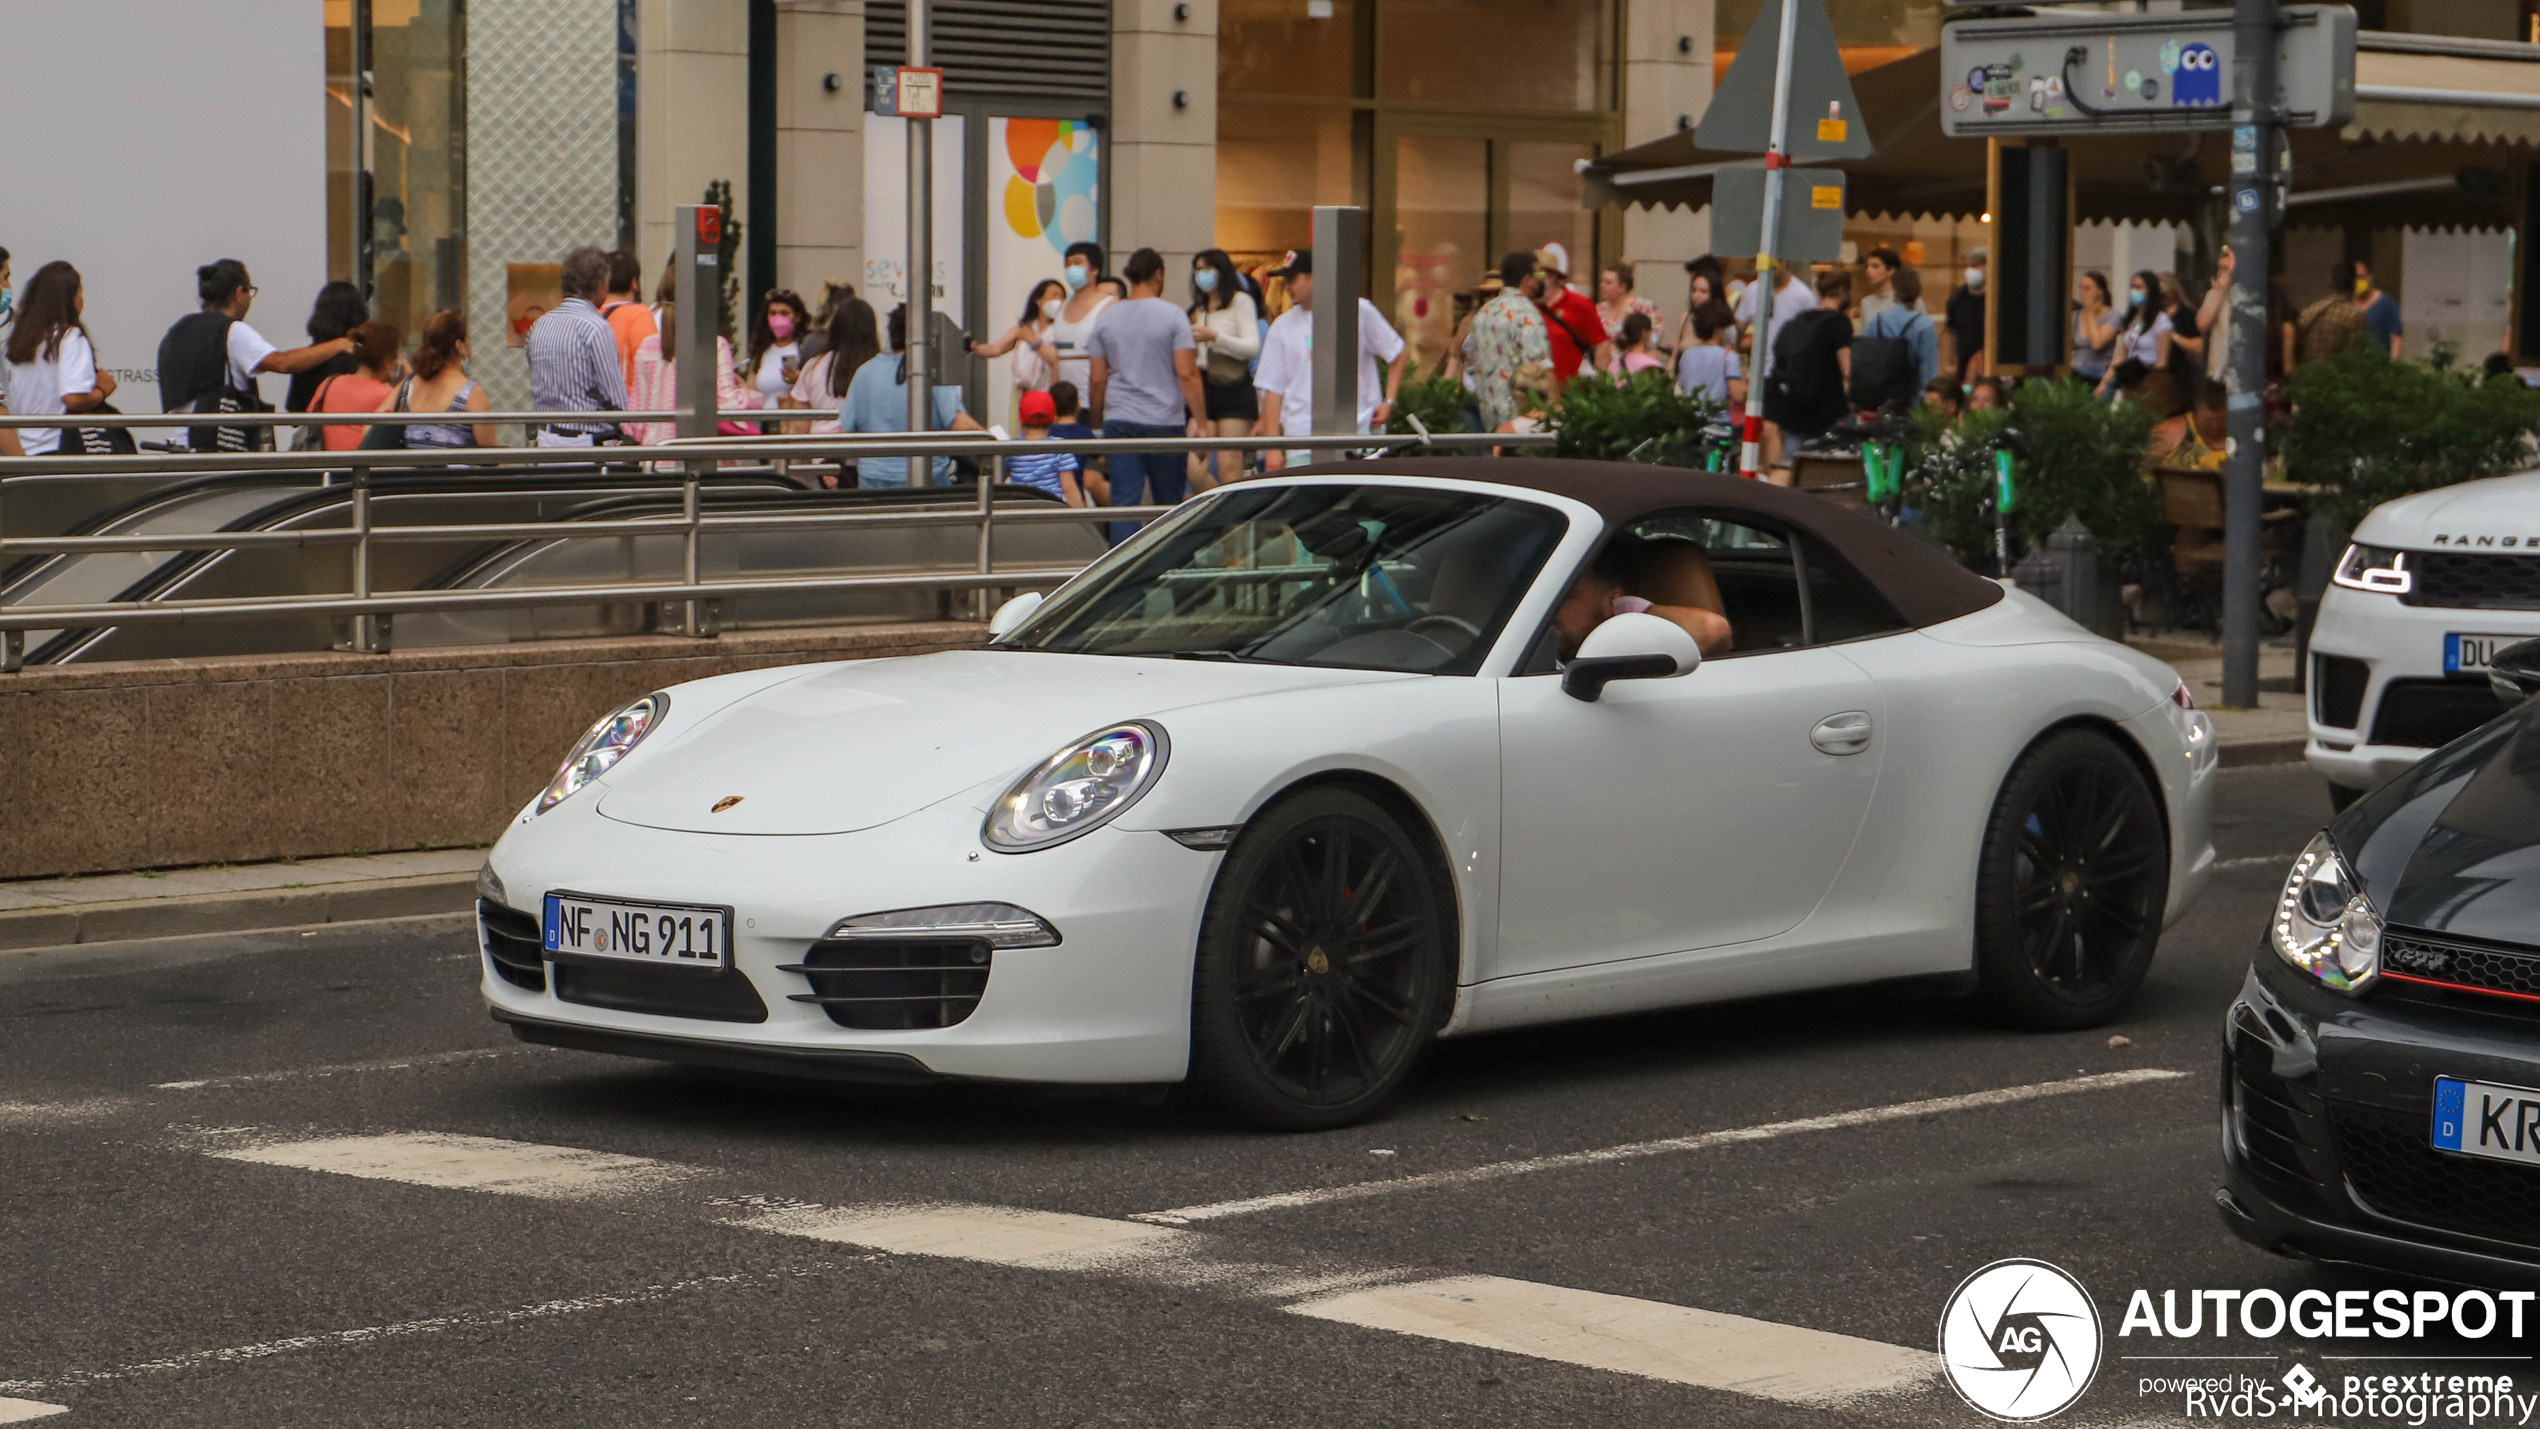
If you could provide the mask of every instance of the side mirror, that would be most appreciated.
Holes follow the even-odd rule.
[[[992,616],[989,625],[989,637],[991,641],[999,640],[1021,626],[1045,600],[1045,592],[1033,591],[1017,595],[1000,606]]]
[[[2492,658],[2489,675],[2491,686],[2500,700],[2509,707],[2518,705],[2535,695],[2540,695],[2540,640],[2527,640],[2503,648]]]
[[[1701,662],[1700,650],[1692,635],[1673,622],[1643,612],[1612,616],[1585,637],[1578,655],[1562,668],[1562,690],[1571,697],[1592,703],[1599,700],[1606,684],[1616,680],[1678,677],[1692,672]]]

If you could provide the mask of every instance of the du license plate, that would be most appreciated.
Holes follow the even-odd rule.
[[[550,892],[544,900],[543,947],[549,954],[582,955],[717,971],[728,966],[731,913],[728,909],[706,906],[651,903],[593,898],[567,892]]]
[[[2445,638],[2444,667],[2446,673],[2484,673],[2491,667],[2494,655],[2503,647],[2533,638],[2529,635],[2503,634],[2448,633]]]
[[[2540,1090],[2436,1077],[2431,1145],[2435,1148],[2465,1155],[2540,1166]]]

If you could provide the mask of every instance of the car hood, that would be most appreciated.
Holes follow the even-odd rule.
[[[2433,489],[2394,500],[2372,510],[2356,528],[2353,539],[2361,544],[2419,550],[2465,547],[2493,551],[2540,551],[2540,478],[2539,470]]]
[[[2534,700],[2438,752],[2350,808],[2331,828],[2332,838],[2349,857],[2365,893],[2393,925],[2525,945],[2540,943],[2540,700]]]
[[[640,749],[606,779],[598,813],[613,820],[662,829],[744,835],[810,835],[851,832],[880,825],[991,780],[1014,777],[1068,743],[1111,723],[1216,701],[1302,689],[1432,677],[1369,671],[1005,651],[962,651],[838,664],[749,695],[685,728],[664,729],[667,744]],[[713,806],[737,797],[721,814]]]

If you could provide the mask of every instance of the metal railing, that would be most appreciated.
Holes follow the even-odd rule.
[[[877,436],[808,435],[690,438],[654,446],[583,448],[520,447],[0,457],[0,477],[118,474],[305,473],[349,485],[351,525],[341,529],[0,537],[0,564],[19,556],[146,552],[230,552],[276,547],[350,546],[352,587],[347,594],[123,600],[70,604],[8,604],[0,592],[0,673],[23,668],[25,631],[300,615],[351,618],[350,649],[376,653],[387,646],[381,618],[404,613],[642,601],[677,604],[676,633],[704,637],[713,634],[712,602],[743,597],[849,591],[970,591],[985,592],[1055,587],[1080,567],[997,567],[991,539],[999,524],[1145,522],[1167,513],[1171,506],[1067,507],[999,513],[993,502],[1008,458],[1027,454],[1232,453],[1269,449],[1337,454],[1545,447],[1550,434],[1367,434],[1300,437],[1116,438],[1025,442],[969,432]],[[681,496],[678,517],[379,526],[370,507],[376,469],[510,468],[659,478]],[[682,538],[681,575],[676,579],[506,589],[374,591],[370,555],[379,544],[444,540],[508,541],[667,534]],[[958,510],[707,515],[700,490],[707,475],[842,471],[848,461],[878,456],[975,459],[983,465],[975,506]],[[975,526],[977,558],[971,567],[760,579],[704,579],[699,548],[708,533]],[[6,426],[224,426],[450,420],[451,414],[369,414],[338,417],[245,413],[0,418]],[[468,414],[465,422],[552,421],[578,414]],[[591,414],[615,420],[674,420],[677,413]],[[763,410],[718,416],[733,420],[789,420]]]

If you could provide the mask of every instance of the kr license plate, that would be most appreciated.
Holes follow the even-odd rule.
[[[2540,1090],[2436,1077],[2432,1139],[2434,1148],[2464,1155],[2540,1166]]]
[[[731,914],[728,909],[706,906],[652,903],[594,898],[566,892],[550,892],[544,899],[543,944],[546,953],[599,957],[716,971],[728,966]]]
[[[2445,636],[2444,667],[2446,673],[2484,673],[2491,667],[2494,655],[2503,647],[2533,638],[2529,635],[2499,634],[2450,633]]]

